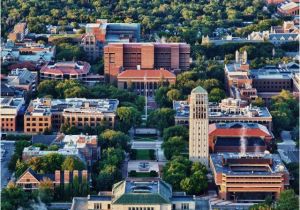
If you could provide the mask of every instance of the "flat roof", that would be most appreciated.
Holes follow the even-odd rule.
[[[259,153],[247,153],[243,154],[239,153],[220,153],[216,154],[211,154],[210,157],[211,160],[216,172],[219,173],[223,173],[229,175],[251,175],[255,176],[260,175],[277,175],[284,172],[288,173],[288,171],[284,165],[279,155],[275,154]],[[271,169],[270,170],[264,171],[257,171],[249,169],[249,171],[233,171],[230,166],[251,166],[251,164],[247,163],[247,159],[253,163],[257,166],[261,165],[262,166],[267,166]],[[224,164],[224,160],[237,160],[231,162],[237,162],[234,164]],[[271,160],[272,164],[266,164]],[[237,163],[240,161],[241,159],[241,163]]]
[[[271,115],[268,110],[267,107],[252,107],[248,106],[240,109],[244,111],[237,114],[224,111],[222,111],[220,106],[216,105],[209,104],[209,116],[210,118],[219,117],[237,117],[235,118],[242,117],[253,117],[251,118],[260,117],[271,117]],[[187,101],[173,101],[173,108],[176,112],[175,116],[178,117],[188,118],[189,116],[189,105]],[[252,116],[250,112],[254,112],[258,115]],[[219,109],[218,112],[214,110]]]

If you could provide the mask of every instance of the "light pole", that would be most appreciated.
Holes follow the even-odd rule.
[[[147,111],[147,77],[145,74],[144,79],[144,88],[145,92],[144,90],[145,96],[145,117],[147,121],[147,114],[148,116]],[[147,70],[146,73],[147,75]]]

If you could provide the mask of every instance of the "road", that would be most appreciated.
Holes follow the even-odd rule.
[[[5,150],[5,154],[3,157],[3,161],[1,158],[1,189],[6,186],[12,174],[11,173],[8,169],[8,164],[11,158],[14,153],[15,143],[14,141],[1,141],[1,149]]]

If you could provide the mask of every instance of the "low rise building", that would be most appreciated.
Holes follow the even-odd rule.
[[[19,42],[23,41],[25,37],[28,33],[27,23],[26,22],[22,22],[17,24],[14,26],[14,28],[12,32],[8,34],[8,39],[13,42]]]
[[[32,92],[36,90],[37,78],[37,74],[36,72],[32,72],[26,69],[27,68],[19,69],[18,68],[11,71],[6,78],[6,84],[7,84],[12,87],[15,87],[16,89],[23,90],[27,92]]]
[[[154,96],[155,91],[161,86],[167,86],[170,84],[175,84],[176,80],[176,76],[172,73],[168,71],[163,69],[158,69],[160,70],[126,70],[118,74],[117,78],[118,84],[118,88],[121,89],[130,90],[142,95],[145,95],[147,89],[147,95],[150,96]]]
[[[299,15],[299,2],[290,1],[286,1],[284,2],[279,5],[278,4],[277,10],[279,14],[286,16],[294,16]]]
[[[252,79],[250,76],[250,65],[248,64],[247,57],[247,52],[245,51],[241,54],[237,51],[236,50],[235,61],[233,64],[225,64],[225,69],[224,67],[225,75],[225,83],[227,91],[231,97],[238,99],[246,100],[250,102],[250,101],[255,100],[256,97],[257,99],[257,91],[252,85]]]
[[[115,99],[92,99],[78,98],[56,99],[49,99],[43,98],[41,99],[36,99],[31,101],[24,116],[24,132],[34,133],[43,132],[46,128],[56,130],[60,128],[62,124],[67,124],[71,126],[75,126],[79,128],[83,128],[86,125],[94,128],[98,125],[105,125],[109,127],[113,128],[115,124],[116,111],[119,103],[119,101]]]
[[[81,61],[74,62],[70,61],[66,62],[61,62],[53,63],[55,62],[50,62],[42,67],[40,71],[40,79],[43,80],[47,79],[50,80],[58,80],[73,79],[78,80],[84,83],[90,84],[94,84],[99,82],[103,82],[103,77],[99,75],[95,75],[90,73],[90,67],[91,67],[89,63]]]
[[[100,159],[100,147],[98,144],[97,136],[96,135],[92,136],[82,135],[66,135],[64,136],[60,136],[55,139],[52,143],[60,146],[60,149],[56,151],[52,151],[42,150],[38,147],[31,146],[29,147],[24,148],[22,156],[22,159],[25,160],[29,159],[33,157],[41,156],[49,154],[54,153],[60,154],[68,156],[76,156],[80,159],[85,162],[88,167],[91,167],[94,162]]]
[[[246,102],[239,99],[228,98],[222,100],[221,103],[209,103],[209,108],[208,112],[209,116],[209,123],[224,123],[235,122],[254,123],[258,123],[266,126],[270,130],[272,130],[272,117],[267,108],[265,107],[258,107],[248,106]],[[180,125],[189,125],[189,101],[173,101],[173,108],[175,111],[175,124]]]
[[[268,149],[268,148],[274,136],[270,133],[266,127],[260,124],[256,123],[247,123],[233,122],[231,123],[215,123],[209,125],[209,146],[210,152],[216,153],[223,152],[263,152]]]
[[[27,191],[37,190],[42,182],[44,181],[48,181],[52,182],[53,189],[55,187],[65,186],[63,185],[68,184],[72,184],[75,178],[76,177],[77,177],[78,183],[86,183],[88,188],[89,176],[87,170],[77,171],[79,170],[70,171],[66,170],[64,171],[56,170],[54,174],[41,174],[37,173],[30,168],[29,168],[16,180],[16,185],[22,188]]]
[[[210,154],[210,167],[213,173],[215,182],[218,188],[220,198],[226,200],[243,201],[252,202],[250,201],[259,202],[264,201],[267,196],[271,196],[274,199],[278,199],[281,192],[285,190],[289,185],[289,173],[278,154],[258,153],[219,153],[219,154]]]
[[[201,199],[196,200],[193,196],[187,196],[185,195],[177,196],[173,194],[171,186],[165,182],[159,179],[143,180],[131,180],[127,179],[129,180],[122,181],[115,184],[113,186],[112,192],[100,192],[99,195],[90,195],[86,197],[74,197],[73,200],[71,210],[88,210],[92,209],[95,210],[99,209],[126,210],[163,210],[184,209],[197,210],[196,205],[203,209],[208,209],[208,205],[204,202],[200,203]]]
[[[1,53],[1,59],[3,63],[7,63],[26,62],[33,62],[37,64],[41,64],[52,61],[54,59],[56,51],[56,47],[48,45],[48,46],[41,44],[29,42],[23,42],[25,43],[15,44],[11,45],[7,43],[6,44],[2,44]]]
[[[250,71],[250,76],[253,82],[253,86],[257,91],[257,95],[262,98],[264,99],[267,104],[270,103],[271,97],[277,95],[283,90],[287,90],[291,92],[294,90],[298,91],[296,90],[298,89],[293,89],[293,81],[294,82],[293,78],[295,74],[299,73],[299,64],[295,63],[291,63],[282,65],[274,66],[265,66],[264,68],[258,69],[254,69]],[[296,91],[295,94],[297,94]]]
[[[0,130],[3,131],[10,131],[12,132],[17,131],[17,118],[22,108],[25,103],[23,98],[17,98],[10,97],[6,98],[0,98],[1,102],[0,115],[1,122],[0,123]]]

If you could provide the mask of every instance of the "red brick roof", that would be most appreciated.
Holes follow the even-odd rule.
[[[24,61],[26,62],[16,63],[18,64],[13,64],[8,67],[9,70],[12,70],[18,68],[27,68],[27,69],[32,71],[36,69],[36,68],[35,64],[32,63],[28,61]]]
[[[118,79],[135,78],[154,78],[158,79],[162,78],[169,79],[176,79],[176,76],[172,73],[170,71],[164,70],[125,70],[118,75]]]
[[[269,132],[264,126],[260,125],[256,127],[250,128],[232,128],[228,127],[220,128],[214,123],[209,125],[209,135],[219,136],[223,136],[238,137],[242,136],[242,135],[246,137],[256,137],[261,136],[268,137],[270,138],[271,136]]]

